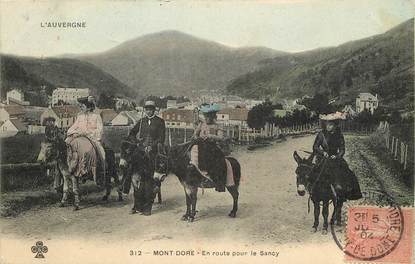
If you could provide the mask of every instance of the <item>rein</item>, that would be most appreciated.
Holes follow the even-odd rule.
[[[311,196],[311,192],[315,186],[315,185],[319,180],[325,167],[327,159],[324,159],[321,170],[320,171],[315,181],[311,184],[311,188],[308,190],[310,190],[309,194],[308,203],[308,213],[310,213],[310,204]],[[302,165],[305,166],[311,167],[313,166],[306,165]],[[309,185],[308,183],[307,188]]]

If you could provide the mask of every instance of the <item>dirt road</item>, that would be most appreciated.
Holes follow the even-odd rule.
[[[240,202],[237,218],[232,219],[227,216],[232,206],[232,199],[229,193],[218,193],[212,190],[199,191],[198,200],[198,212],[196,221],[192,223],[183,222],[179,220],[185,209],[185,201],[183,189],[174,175],[168,177],[162,187],[163,203],[155,206],[152,216],[132,215],[128,214],[132,201],[131,196],[124,202],[117,202],[114,193],[109,203],[100,202],[98,195],[83,196],[83,209],[73,213],[70,208],[42,208],[29,211],[16,218],[2,219],[2,235],[44,239],[76,237],[83,237],[105,239],[135,239],[139,237],[143,240],[164,239],[183,239],[187,238],[209,240],[228,239],[244,241],[251,243],[270,242],[275,243],[298,242],[308,240],[320,240],[331,239],[309,232],[312,222],[312,215],[307,213],[307,198],[296,195],[295,176],[294,172],[296,164],[292,158],[292,154],[294,150],[311,148],[313,137],[304,137],[290,140],[273,146],[252,152],[244,150],[236,152],[234,156],[240,161],[242,168],[242,182],[240,188]]]
[[[311,150],[314,135],[293,139],[251,152],[241,149],[233,153],[242,165],[242,179],[240,189],[239,209],[237,217],[233,219],[227,216],[232,206],[232,199],[229,193],[218,193],[213,190],[198,191],[198,213],[193,224],[179,220],[185,211],[185,198],[183,189],[174,175],[170,175],[162,185],[163,204],[155,204],[152,216],[128,215],[132,204],[131,194],[124,202],[117,202],[115,192],[108,203],[100,201],[101,194],[83,196],[81,210],[74,212],[69,208],[46,207],[30,210],[15,218],[0,218],[2,230],[1,246],[28,248],[36,241],[41,240],[48,244],[50,248],[63,248],[72,254],[65,256],[66,263],[114,263],[122,260],[129,264],[149,259],[130,257],[142,254],[151,257],[150,261],[170,263],[175,259],[163,258],[170,255],[167,251],[175,247],[185,250],[194,250],[199,257],[203,258],[203,250],[210,249],[218,251],[234,249],[248,255],[252,249],[282,253],[278,257],[267,255],[258,259],[238,257],[227,259],[205,257],[207,262],[228,261],[239,263],[251,263],[257,261],[287,263],[343,263],[343,253],[337,248],[330,233],[325,235],[310,232],[313,221],[312,213],[307,214],[307,196],[301,197],[296,193],[295,174],[296,163],[292,157],[293,150]],[[363,190],[374,182],[367,180],[367,172],[359,168],[364,167],[360,153],[366,155],[359,140],[352,136],[346,136],[346,158],[356,172]],[[9,255],[10,263],[18,263],[20,259],[33,258],[32,253],[24,250],[24,255]],[[49,258],[62,257],[54,249],[47,253]],[[180,258],[181,263],[194,263],[194,258]],[[85,261],[85,256],[90,256],[91,252],[98,255],[91,260]],[[164,250],[166,255],[154,257],[158,250]],[[307,156],[303,151],[300,155]]]

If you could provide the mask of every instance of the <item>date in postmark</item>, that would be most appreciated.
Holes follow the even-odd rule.
[[[347,261],[370,261],[383,262],[410,263],[412,254],[412,229],[405,226],[406,223],[412,224],[412,209],[399,207],[387,194],[374,191],[369,191],[364,194],[364,199],[358,203],[354,204],[350,204],[344,209],[343,214],[345,225],[341,227],[331,227],[331,231],[334,239],[339,248],[345,253]]]
[[[398,245],[401,239],[404,228],[404,220],[401,209],[398,207],[383,208],[373,207],[357,207],[353,208],[349,208],[348,213],[349,217],[346,230],[346,243],[343,251],[348,255],[361,260],[375,260],[383,257],[393,251]]]

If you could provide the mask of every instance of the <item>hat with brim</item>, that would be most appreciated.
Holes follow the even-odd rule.
[[[215,113],[220,111],[220,106],[217,104],[209,104],[207,105],[202,105],[200,109],[200,111],[204,114]]]
[[[144,105],[144,108],[147,109],[155,109],[156,107],[155,102],[153,101],[146,101]]]
[[[341,112],[334,112],[336,113],[332,113],[325,115],[321,115],[319,116],[320,120],[327,121],[346,120],[346,114]]]

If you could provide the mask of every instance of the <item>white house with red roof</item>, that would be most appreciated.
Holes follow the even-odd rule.
[[[245,108],[224,108],[217,113],[217,122],[221,124],[233,126],[248,127],[247,123],[248,115],[249,110]]]
[[[190,129],[194,128],[195,118],[195,113],[193,110],[187,109],[178,109],[171,108],[164,110],[160,115],[165,121],[166,127],[169,128],[185,128]]]

